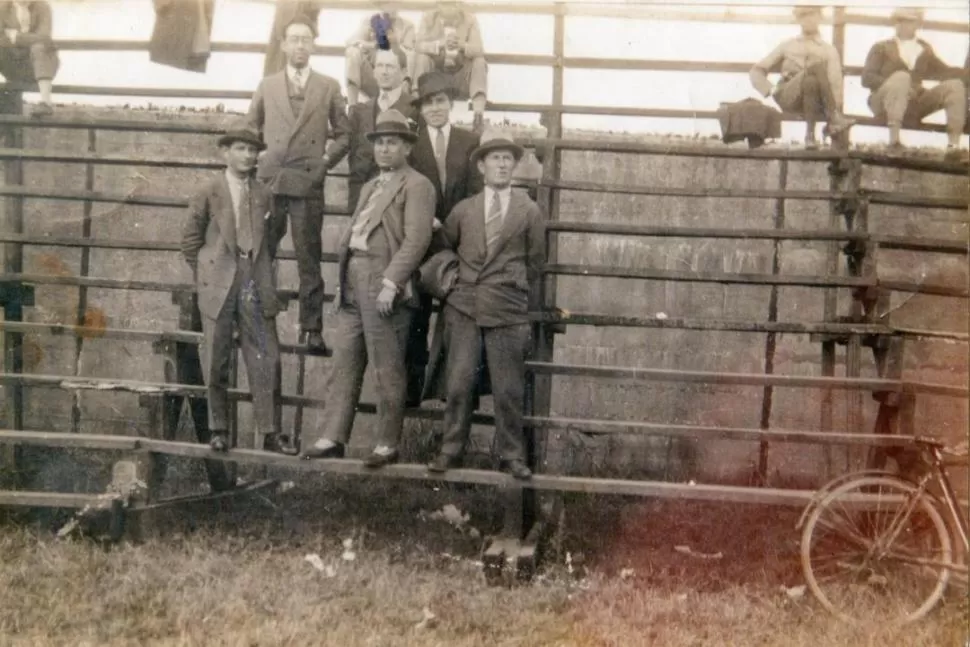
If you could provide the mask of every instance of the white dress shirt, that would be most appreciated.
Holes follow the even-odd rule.
[[[511,186],[499,190],[486,186],[485,191],[485,196],[484,215],[487,220],[494,197],[498,195],[501,207],[501,219],[503,223],[507,215],[511,196]]]
[[[390,109],[400,100],[403,90],[403,86],[398,86],[397,88],[390,90],[380,90],[378,97],[378,107],[383,111]],[[382,106],[381,104],[382,100],[386,97],[386,101]]]
[[[227,169],[226,174],[234,215],[236,230],[238,232],[240,228],[240,223],[241,211],[240,206],[244,183],[248,182],[248,178],[240,178]]]
[[[430,125],[427,127],[429,138],[436,158],[437,157],[446,155],[448,145],[450,141],[451,123],[447,123],[440,129],[444,136],[444,143],[445,151],[439,151],[434,147],[439,129]]]
[[[896,38],[895,40],[901,58],[908,68],[912,70],[918,57],[923,53],[923,46],[919,43],[917,39],[903,40]]]
[[[310,70],[309,66],[297,69],[287,63],[286,70],[287,78],[294,87],[299,90],[303,90],[306,86]]]

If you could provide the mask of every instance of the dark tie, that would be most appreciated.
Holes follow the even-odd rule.
[[[382,91],[380,95],[379,102],[379,107],[381,112],[387,111],[390,107],[389,95],[386,91]]]
[[[251,251],[253,246],[251,200],[249,180],[243,181],[240,189],[237,228],[237,246],[241,252],[246,253]]]
[[[435,155],[440,183],[443,193],[446,182],[446,150],[447,146],[442,128],[436,128],[437,132],[435,140]]]
[[[499,195],[496,191],[493,195],[492,200],[485,222],[487,252],[491,253],[502,229],[502,207]]]

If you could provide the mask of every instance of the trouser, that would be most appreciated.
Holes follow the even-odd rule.
[[[486,94],[487,90],[487,65],[484,57],[477,57],[470,59],[466,59],[463,65],[455,70],[448,71],[439,66],[434,57],[426,54],[416,53],[414,61],[414,78],[418,79],[425,73],[432,71],[440,72],[449,77],[451,85],[457,92],[457,98],[463,100]]]
[[[827,75],[826,63],[816,63],[781,82],[774,96],[776,102],[784,111],[803,115],[808,122],[829,121],[840,112],[836,102],[834,92]]]
[[[484,347],[490,373],[494,407],[497,452],[501,460],[526,460],[526,443],[523,425],[523,415],[525,396],[525,363],[530,347],[530,325],[526,324],[489,328],[480,328],[473,319],[446,304],[442,313],[445,318],[447,361],[446,373],[447,399],[445,409],[442,454],[452,457],[460,456],[465,450],[470,432],[474,389],[477,382],[482,347]]]
[[[353,253],[348,262],[342,291],[344,302],[336,313],[336,330],[333,337],[333,353],[327,385],[326,405],[328,414],[324,426],[323,437],[338,443],[348,444],[368,362],[373,364],[378,394],[377,417],[378,444],[394,448],[398,445],[403,427],[406,391],[405,352],[412,314],[411,309],[397,305],[391,315],[383,317],[377,312],[376,299],[382,288],[382,278],[386,263],[384,256],[371,249],[372,254]],[[380,236],[372,235],[369,244]]]
[[[204,362],[203,371],[208,393],[209,427],[212,432],[226,432],[229,427],[229,362],[234,351],[233,330],[238,326],[242,351],[253,401],[253,413],[257,437],[279,432],[280,357],[275,318],[264,315],[252,273],[252,261],[241,257],[237,261],[237,269],[225,303],[216,320],[203,315],[202,324],[204,339]]]
[[[298,268],[299,284],[299,320],[301,329],[305,332],[322,332],[322,311],[324,299],[324,284],[321,272],[322,246],[321,235],[324,205],[321,198],[301,198],[279,195],[275,195],[272,208],[278,213],[282,210],[288,213],[291,234]]]
[[[906,71],[897,71],[884,81],[880,87],[870,95],[868,103],[875,117],[886,121],[888,125],[897,127],[905,123],[917,123],[927,116],[941,109],[945,111],[948,133],[961,133],[965,126],[967,115],[967,89],[962,81],[953,79],[941,82],[933,88],[926,89],[918,88],[914,97],[909,96],[913,87],[911,75]]]
[[[420,393],[418,386],[423,384],[425,373],[429,359],[428,338],[433,306],[433,300],[431,296],[421,293],[419,303],[419,308],[414,311],[410,327],[405,360],[409,382],[415,385],[414,390],[416,395]]]
[[[6,47],[0,48],[0,72],[6,80],[25,82],[44,80],[52,80],[59,68],[59,57],[51,42],[39,42],[26,47]]]
[[[353,85],[370,98],[376,98],[380,92],[374,76],[374,66],[376,51],[364,53],[357,45],[347,46],[345,54],[345,72],[348,85]],[[416,79],[412,74],[414,67],[414,51],[404,49],[407,67],[404,72],[406,78]]]

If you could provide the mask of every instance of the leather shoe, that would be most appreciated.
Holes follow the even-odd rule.
[[[209,445],[212,450],[218,452],[227,452],[229,449],[229,437],[227,433],[214,432],[209,441]]]
[[[422,402],[423,378],[419,377],[413,377],[408,380],[405,404],[407,408],[420,408]]]
[[[304,342],[309,352],[318,353],[325,353],[327,349],[321,333],[318,331],[308,331],[304,333]]]
[[[306,449],[301,453],[301,457],[307,460],[316,459],[340,459],[345,457],[345,445],[338,443],[330,447],[324,449],[313,446]]]
[[[295,449],[291,448],[286,441],[285,437],[278,433],[265,435],[263,442],[263,451],[278,453],[286,455],[297,455]]]
[[[378,468],[398,462],[399,454],[397,450],[393,450],[390,454],[385,454],[374,452],[367,456],[363,461],[364,466],[368,468]]]
[[[435,459],[428,463],[427,468],[429,472],[436,473],[444,473],[449,469],[461,467],[462,461],[460,457],[443,454],[439,454]]]
[[[509,474],[514,478],[520,480],[529,480],[533,473],[523,461],[516,459],[517,460],[503,461],[502,470]]]

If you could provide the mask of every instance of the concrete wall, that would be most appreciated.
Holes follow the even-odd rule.
[[[660,383],[636,385],[561,376],[554,380],[553,415],[664,422],[758,427],[762,388]],[[758,373],[764,369],[764,334],[570,326],[556,341],[557,362]],[[560,307],[576,312],[625,315],[767,320],[768,287],[562,277],[556,280]],[[578,470],[607,465],[612,472],[661,474],[671,478],[737,479],[757,460],[757,444],[721,441],[671,442],[665,439],[599,438],[557,433],[552,453],[556,462]],[[770,273],[773,245],[770,241],[729,241],[559,235],[559,262],[698,271]],[[564,179],[629,184],[775,189],[778,183],[778,163],[570,152],[563,156]],[[596,222],[731,227],[772,227],[774,201],[652,197],[563,192],[560,219]],[[76,364],[73,337],[27,336],[27,371],[161,381],[163,367],[148,344],[101,339],[87,340]],[[167,294],[93,289],[88,294],[90,316],[112,327],[175,330],[178,312]],[[180,210],[95,204],[92,237],[178,241],[182,219]],[[204,180],[207,173],[175,169],[100,166],[95,168],[95,191],[188,197]],[[176,253],[92,250],[89,275],[138,280],[189,282],[189,271]],[[99,153],[215,158],[214,139],[186,135],[98,132]],[[966,213],[873,207],[870,217],[872,231],[967,240]],[[82,431],[104,433],[144,432],[145,421],[134,394],[81,392]],[[960,285],[967,283],[966,258],[882,251],[878,260],[879,276]],[[915,341],[906,348],[906,377],[955,384],[967,383],[967,346]],[[967,331],[968,323],[965,300],[901,295],[894,299],[891,322],[917,327]],[[846,455],[801,444],[771,448],[770,468],[779,478],[802,480],[845,465]],[[867,168],[865,186],[930,195],[967,197],[967,179]],[[25,233],[60,237],[81,235],[82,204],[30,199],[25,204]],[[820,391],[775,389],[772,427],[810,429],[818,428]],[[27,391],[27,426],[36,429],[68,429],[73,395],[62,391],[33,389]],[[953,436],[966,433],[967,402],[941,398],[920,398],[918,416],[922,432]],[[803,335],[779,335],[775,368],[778,374],[820,375],[820,346]],[[77,288],[38,286],[27,320],[73,322],[78,297]],[[24,273],[79,274],[81,250],[33,246],[24,248]],[[26,163],[24,183],[33,188],[84,189],[84,168],[80,165]],[[784,287],[778,290],[779,321],[821,321],[823,291]],[[825,273],[825,244],[798,243],[780,245],[782,273],[812,275]],[[33,149],[85,149],[87,135],[81,131],[29,129],[26,146]],[[786,227],[811,229],[828,227],[827,204],[789,200],[786,205]],[[828,186],[825,164],[792,163],[788,188],[818,190]],[[305,393],[322,398],[328,368],[325,360],[309,358]],[[131,112],[132,119],[226,122],[228,115]],[[293,343],[297,337],[296,305],[278,321],[281,340]],[[324,251],[332,251],[347,218],[333,217],[324,226]],[[347,201],[343,180],[329,181],[326,199],[335,205]],[[295,392],[296,358],[284,357],[284,391]],[[835,427],[845,429],[847,395],[835,392]],[[314,437],[324,412],[305,412],[305,435]],[[284,287],[297,287],[295,264],[287,261],[280,272]],[[119,118],[128,112],[78,109],[80,115]],[[864,430],[871,429],[876,408],[866,395]],[[334,265],[323,268],[329,294],[333,292]],[[864,354],[864,375],[876,375],[870,353]],[[521,169],[525,175],[536,176],[539,168],[533,158]],[[365,416],[354,443],[367,442]],[[849,293],[841,291],[839,312],[847,313]],[[369,376],[364,398],[372,399]],[[241,405],[242,421],[249,405]]]

